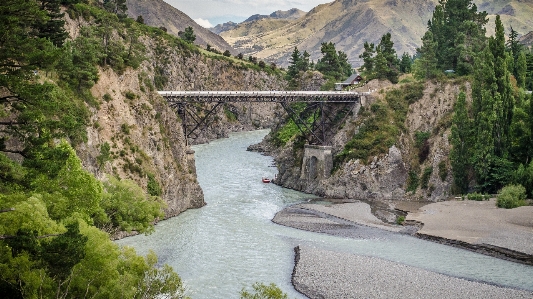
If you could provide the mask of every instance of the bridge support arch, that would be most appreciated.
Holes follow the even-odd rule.
[[[306,144],[304,147],[304,151],[302,167],[301,171],[300,178],[309,182],[324,179],[329,178],[333,167],[333,161],[332,148],[331,146],[311,145]]]

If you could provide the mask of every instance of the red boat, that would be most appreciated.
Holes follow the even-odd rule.
[[[272,181],[270,179],[266,178],[262,178],[262,182],[265,183],[269,183]]]

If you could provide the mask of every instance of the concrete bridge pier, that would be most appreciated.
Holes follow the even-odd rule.
[[[329,178],[333,167],[333,163],[332,146],[308,145],[307,143],[304,147],[304,153],[302,166],[300,178],[309,182]]]

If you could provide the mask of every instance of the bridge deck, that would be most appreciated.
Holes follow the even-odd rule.
[[[355,102],[359,100],[360,94],[356,92],[326,91],[158,91],[159,94],[164,97],[167,101],[176,103],[191,102],[202,102],[206,103],[213,102]]]

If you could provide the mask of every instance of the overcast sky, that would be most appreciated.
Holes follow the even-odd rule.
[[[250,16],[256,14],[269,14],[278,10],[288,10],[292,8],[297,8],[307,12],[317,5],[330,2],[334,0],[163,0],[166,2],[185,13],[201,25],[205,27],[215,26],[215,25],[229,21],[237,22],[241,22]]]

